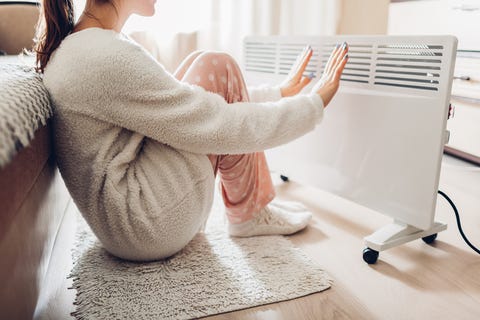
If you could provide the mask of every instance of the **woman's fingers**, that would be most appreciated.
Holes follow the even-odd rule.
[[[302,77],[300,81],[298,82],[296,90],[299,92],[305,87],[312,81],[312,78],[308,77]]]
[[[337,44],[335,48],[332,52],[331,54],[324,73],[329,74],[332,70],[337,60],[338,55],[340,54],[342,50],[342,46],[341,44]]]
[[[298,57],[296,62],[292,68],[290,73],[291,79],[292,80],[296,83],[300,81],[305,70],[313,54],[313,50],[310,46],[306,46],[303,51]]]
[[[332,52],[324,72],[324,74],[329,75],[334,71],[339,62],[343,57],[346,51],[348,52],[348,46],[346,42],[341,43],[343,44],[338,44]]]
[[[305,55],[305,56],[302,60],[300,67],[296,74],[299,80],[302,77],[308,65],[313,54],[313,50],[309,45]]]
[[[331,79],[333,78],[338,68],[344,61],[345,56],[347,56],[349,50],[348,45],[344,42],[339,48],[333,58],[331,63],[330,68],[327,73],[326,76]],[[343,67],[342,70],[343,72]]]
[[[304,48],[302,53],[298,56],[296,61],[292,67],[288,76],[286,80],[282,84],[280,88],[281,90],[282,97],[291,96],[299,93],[310,82],[314,75],[310,75],[305,78],[303,75],[313,54],[313,49],[309,46]]]
[[[314,92],[320,95],[324,103],[324,108],[328,105],[336,93],[339,87],[341,76],[348,60],[348,46],[345,42],[342,46],[335,48],[331,55],[328,63],[326,67],[322,78],[319,82],[314,88]]]
[[[312,80],[313,78],[313,74],[311,74],[311,75],[307,77],[303,77],[300,84],[302,88],[303,88],[309,84]]]
[[[293,63],[289,73],[288,76],[289,79],[292,79],[300,65],[301,61],[305,54],[307,50],[308,46],[306,47],[305,47],[299,55],[298,54],[294,63]]]
[[[336,45],[336,47],[332,51],[327,62],[325,66],[324,73],[325,74],[329,74],[331,69],[332,61],[333,61],[335,56],[339,50],[340,46],[341,45]]]
[[[346,52],[345,54],[339,62],[337,68],[335,69],[334,78],[333,80],[336,82],[339,82],[344,69],[346,64],[348,61],[348,55]]]

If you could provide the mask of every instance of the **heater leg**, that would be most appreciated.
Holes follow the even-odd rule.
[[[369,236],[364,238],[367,247],[364,251],[364,260],[368,263],[375,263],[379,252],[414,240],[422,238],[424,242],[429,243],[434,241],[438,232],[446,230],[447,226],[446,224],[439,222],[435,222],[431,229],[425,230],[420,229],[396,220],[393,223],[385,226]]]

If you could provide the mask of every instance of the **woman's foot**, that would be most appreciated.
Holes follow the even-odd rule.
[[[295,233],[305,228],[308,224],[312,217],[312,213],[305,209],[300,211],[293,211],[291,207],[293,203],[289,203],[285,208],[285,202],[282,203],[283,207],[280,207],[278,202],[268,205],[253,215],[253,219],[237,224],[229,224],[228,230],[230,235],[236,237],[248,237],[264,235],[287,235]],[[296,210],[301,208],[299,204],[295,203]]]
[[[308,211],[308,209],[302,203],[293,201],[285,201],[279,200],[276,198],[269,203],[269,205],[279,208],[283,209],[290,212],[297,212]]]

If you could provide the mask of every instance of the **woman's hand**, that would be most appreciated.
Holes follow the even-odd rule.
[[[341,45],[338,45],[333,51],[328,61],[324,71],[322,77],[314,87],[311,91],[320,95],[324,103],[325,108],[329,103],[336,93],[339,87],[340,78],[346,64],[348,60],[348,46],[345,42]]]
[[[298,57],[291,70],[286,80],[281,84],[280,88],[282,97],[286,97],[295,95],[299,93],[302,89],[310,83],[314,75],[312,74],[306,77],[303,75],[308,64],[312,56],[313,52],[312,48],[308,45]]]

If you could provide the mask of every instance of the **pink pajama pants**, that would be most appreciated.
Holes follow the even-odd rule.
[[[265,156],[263,152],[237,155],[208,155],[211,162],[215,175],[219,174],[221,192],[226,209],[226,213],[230,223],[241,223],[251,219],[254,213],[268,204],[274,198],[275,193]],[[200,86],[209,91],[221,95],[228,103],[243,102],[249,101],[247,89],[241,72],[235,60],[227,54],[214,52],[194,52],[185,59],[175,72],[175,77],[181,81]]]

